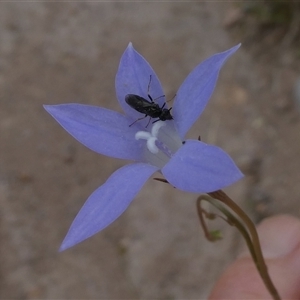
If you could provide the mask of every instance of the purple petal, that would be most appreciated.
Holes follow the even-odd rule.
[[[45,105],[44,107],[56,120],[60,125],[76,139],[90,149],[98,153],[117,158],[141,161],[142,159],[142,150],[143,145],[141,141],[136,141],[135,137],[136,129],[128,126],[131,121],[125,116],[113,111],[99,107],[79,104],[63,104],[61,105]]]
[[[148,164],[140,163],[124,166],[113,173],[107,181],[103,185],[93,192],[81,209],[72,224],[60,248],[60,252],[71,247],[95,234],[109,225],[119,217],[127,208],[147,180],[157,169],[157,168]]]
[[[190,73],[181,86],[178,91],[175,99],[172,112],[177,129],[179,134],[182,139],[193,124],[198,118],[204,109],[214,90],[220,69],[228,58],[240,47],[240,44],[224,52],[212,56],[200,64]]]
[[[212,192],[223,188],[233,183],[243,177],[243,175],[229,156],[220,148],[206,144],[202,142],[194,140],[188,140],[174,155],[161,171],[165,177],[172,185],[181,190],[196,193],[203,193]]]
[[[133,47],[130,42],[121,59],[115,82],[116,92],[118,100],[124,112],[134,120],[143,117],[143,114],[139,113],[129,106],[125,101],[125,96],[128,94],[133,94],[138,95],[148,100],[148,87],[150,78],[150,74],[152,76],[151,80],[149,93],[153,99],[155,99],[163,95],[164,95],[160,82],[157,76],[154,71],[149,64]],[[154,101],[162,106],[165,101],[165,97],[162,97]],[[148,118],[138,123],[144,126],[148,123]]]

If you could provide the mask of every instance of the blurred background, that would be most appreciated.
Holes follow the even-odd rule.
[[[188,134],[189,139],[201,135],[202,141],[220,146],[231,155],[246,176],[243,180],[226,189],[227,193],[244,208],[255,222],[273,214],[286,213],[300,216],[300,125],[299,120],[300,98],[300,30],[299,3],[289,1],[281,2],[179,2],[52,2],[0,2],[0,298],[36,299],[204,299],[226,266],[233,261],[243,244],[238,232],[220,221],[210,226],[222,230],[224,239],[216,243],[206,241],[199,225],[195,203],[197,195],[180,192],[165,184],[150,179],[125,213],[107,229],[82,243],[62,253],[58,253],[58,249],[73,219],[89,195],[115,171],[127,162],[101,156],[84,147],[64,131],[43,109],[42,104],[79,103],[97,105],[120,111],[115,94],[114,81],[120,58],[129,42],[148,60],[158,75],[169,100],[175,94],[181,83],[193,68],[204,59],[242,42],[242,47],[223,67],[215,92],[204,113]]]

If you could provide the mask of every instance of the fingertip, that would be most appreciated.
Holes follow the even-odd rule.
[[[259,237],[264,258],[269,259],[283,257],[294,251],[295,248],[299,245],[300,241],[300,220],[297,218],[290,215],[284,214],[273,216],[265,219],[257,226],[257,230]],[[238,257],[250,257],[249,251],[245,251]]]
[[[230,266],[227,269],[222,275],[213,289],[209,298],[210,300],[215,299],[229,299],[233,300],[248,299],[268,299],[269,295],[267,290],[263,286],[254,265],[253,261],[249,258],[240,258]]]
[[[258,227],[258,232],[267,266],[268,266],[269,274],[274,284],[283,298],[295,299],[300,297],[300,220],[292,216],[286,215],[278,215],[264,220]],[[263,283],[255,266],[251,257],[248,253],[236,260],[224,273],[215,286],[211,294],[210,299],[271,299],[270,295]]]

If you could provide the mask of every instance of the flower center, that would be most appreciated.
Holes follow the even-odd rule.
[[[157,121],[152,127],[151,132],[145,131],[138,131],[135,135],[136,140],[141,139],[146,140],[145,155],[146,161],[161,168],[165,165],[176,151],[182,146],[182,142],[174,127],[173,122]]]

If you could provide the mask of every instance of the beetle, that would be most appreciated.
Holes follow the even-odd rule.
[[[151,80],[151,74],[148,86],[148,96],[150,100],[150,101],[140,96],[133,94],[128,94],[125,96],[125,100],[128,105],[137,111],[143,114],[145,114],[145,116],[136,120],[131,124],[130,123],[129,127],[133,125],[135,123],[149,116],[149,121],[146,127],[148,126],[152,118],[159,118],[151,123],[154,123],[160,120],[162,121],[171,120],[173,119],[173,118],[170,112],[172,108],[172,106],[170,109],[164,108],[166,104],[167,103],[164,103],[161,108],[157,103],[155,103],[149,92]],[[159,98],[164,97],[164,95],[155,99],[155,100]]]

